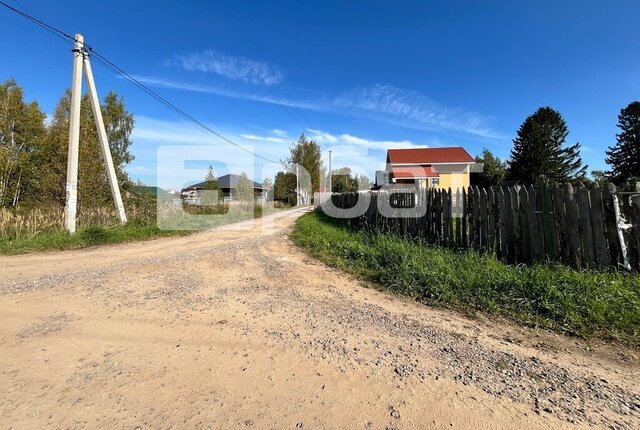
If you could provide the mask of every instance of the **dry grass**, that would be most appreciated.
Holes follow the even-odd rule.
[[[47,207],[27,209],[14,209],[0,208],[0,239],[16,239],[33,237],[38,234],[64,230],[64,207],[48,206]],[[113,227],[119,224],[117,214],[114,208],[101,207],[103,208],[88,208],[79,210],[77,221],[78,228],[93,226]],[[129,220],[145,223],[155,222],[155,207],[151,208],[134,206],[126,209]]]

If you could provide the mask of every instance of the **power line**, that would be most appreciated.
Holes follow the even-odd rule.
[[[74,39],[71,35],[48,24],[2,1],[0,1],[0,5],[1,5],[16,13],[37,25],[49,32],[66,41],[73,43]]]
[[[192,116],[169,101],[148,87],[115,64],[88,45],[85,44],[86,52],[89,56],[93,56],[96,61],[113,72],[120,75],[151,97],[163,104],[180,116],[195,125],[201,129],[210,133],[230,144],[256,157],[269,162],[278,163],[280,161],[273,160],[255,153],[248,149],[234,142],[220,133],[214,130]],[[4,6],[14,12],[34,23],[42,28],[68,42],[74,43],[75,38],[65,32],[13,7],[5,2],[0,1],[0,5]]]
[[[253,152],[234,142],[218,132],[209,127],[172,103],[148,87],[102,55],[90,47],[88,49],[90,56],[94,56],[94,59],[107,68],[120,75],[129,81],[134,85],[158,101],[162,103],[183,118],[204,130],[215,135],[230,144],[261,159],[271,162],[278,163],[277,161],[267,158]]]

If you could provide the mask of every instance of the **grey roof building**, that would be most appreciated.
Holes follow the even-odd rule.
[[[236,174],[227,174],[217,178],[217,181],[223,193],[225,201],[234,201],[236,193],[241,176]],[[200,200],[199,191],[204,190],[206,183],[205,181],[188,186],[182,189],[182,193],[185,203],[196,204],[200,204]],[[251,180],[249,180],[253,187],[256,199],[263,199],[267,191],[262,184]]]

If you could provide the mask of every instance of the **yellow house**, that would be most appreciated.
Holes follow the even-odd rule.
[[[390,149],[387,152],[387,169],[392,183],[405,184],[416,184],[423,188],[430,187],[446,189],[450,188],[454,191],[460,188],[467,188],[470,184],[470,176],[471,166],[475,164],[473,157],[462,147],[440,147],[434,148]]]

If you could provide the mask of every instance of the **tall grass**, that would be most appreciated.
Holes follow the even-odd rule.
[[[63,230],[64,226],[64,208],[55,206],[45,206],[47,207],[32,208],[23,210],[19,208],[15,209],[0,208],[0,239],[30,237],[42,233]],[[109,227],[117,225],[119,221],[115,209],[102,207],[103,208],[89,208],[78,210],[77,224],[79,228],[94,226],[102,226]],[[132,207],[127,212],[128,218],[136,222],[151,223],[155,219],[144,208]]]
[[[425,302],[468,310],[475,309],[501,315],[530,325],[543,327],[578,336],[621,340],[640,347],[640,277],[626,273],[615,273],[586,270],[578,271],[559,265],[510,266],[502,263],[493,256],[469,251],[460,252],[441,248],[398,236],[353,230],[341,222],[316,213],[300,217],[292,234],[295,242],[330,265],[342,268],[382,285],[391,290]]]
[[[77,248],[104,243],[110,243],[186,234],[194,230],[199,230],[248,219],[261,217],[265,213],[270,212],[274,209],[258,205],[226,204],[211,208],[186,208],[184,212],[181,207],[169,204],[161,206],[159,211],[155,198],[145,197],[125,200],[128,221],[127,225],[120,225],[115,209],[111,207],[90,208],[80,207],[78,211],[76,235],[69,235],[64,228],[64,208],[56,206],[49,206],[33,208],[0,208],[0,253],[11,254],[42,250]],[[158,227],[159,220],[175,228],[167,229]],[[194,215],[217,215],[207,217]]]

